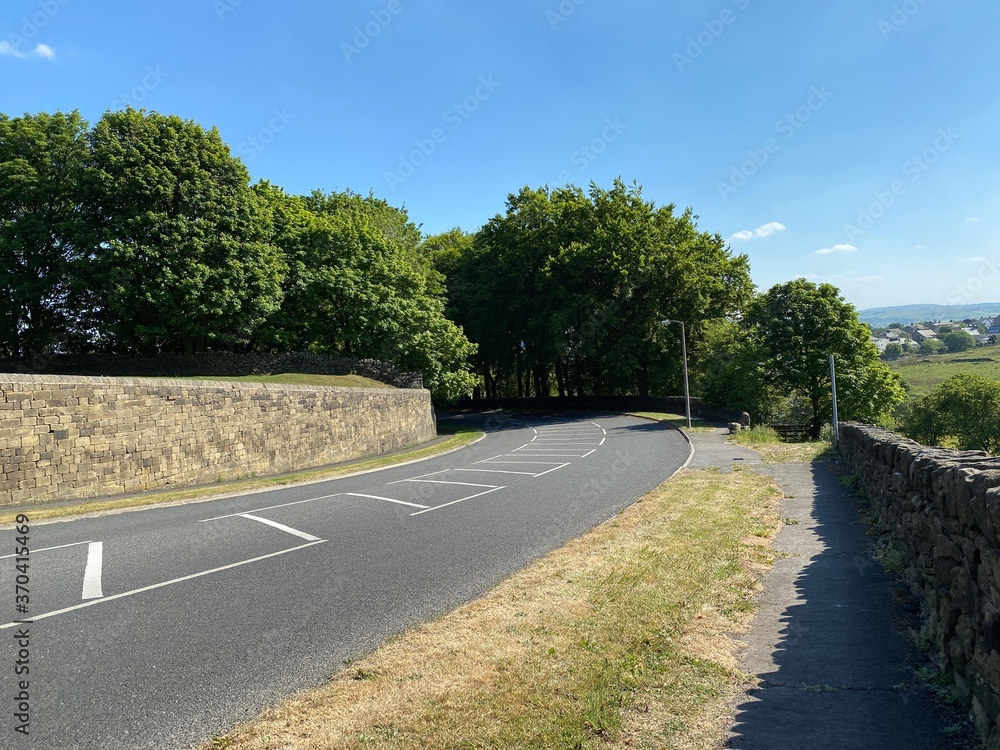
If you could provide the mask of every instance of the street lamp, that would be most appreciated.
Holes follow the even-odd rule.
[[[683,367],[685,402],[687,425],[690,430],[692,428],[691,409],[689,386],[687,357],[686,350],[686,341],[685,326],[683,321],[671,320],[663,320],[662,325],[666,326],[673,323],[678,323],[681,328]]]

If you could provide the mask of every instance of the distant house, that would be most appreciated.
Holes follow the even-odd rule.
[[[984,329],[988,329],[994,326],[994,324],[1000,325],[1000,321],[997,319],[988,317],[984,317],[978,321],[978,325],[984,328]]]
[[[1000,324],[996,325],[992,325],[987,331],[987,335],[1000,335]]]
[[[928,340],[935,339],[936,335],[934,331],[926,328],[920,328],[913,331],[912,336],[917,343],[922,343]]]
[[[894,343],[899,344],[906,350],[910,343],[908,335],[904,331],[897,329],[888,329],[885,333],[878,337],[871,337],[880,353],[884,353],[887,346]]]

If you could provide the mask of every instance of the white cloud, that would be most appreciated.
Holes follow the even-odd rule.
[[[744,230],[737,232],[729,238],[732,241],[747,241],[753,239],[760,239],[768,237],[778,232],[786,231],[787,227],[779,222],[771,222],[761,226],[754,230]]]
[[[988,262],[988,259],[984,257],[976,256],[975,257],[963,258],[961,260],[962,263],[984,263]]]
[[[7,55],[21,58],[25,55],[14,47],[7,41],[0,41],[0,55]]]
[[[915,245],[914,248],[918,250],[927,249],[927,245]]]
[[[977,223],[981,221],[981,219],[977,217],[970,217],[965,220],[966,223]]]
[[[29,55],[23,52],[8,41],[0,41],[0,55],[12,56],[21,59],[27,58]],[[39,43],[30,54],[31,56],[40,57],[47,59],[54,59],[56,55],[55,51],[48,45]]]
[[[831,248],[825,248],[817,250],[816,254],[820,255],[849,253],[858,251],[858,248],[850,244],[839,244],[834,246]]]

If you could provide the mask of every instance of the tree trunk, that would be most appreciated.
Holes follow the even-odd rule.
[[[822,419],[820,413],[820,399],[815,389],[811,395],[811,403],[813,415],[811,427],[811,437],[814,441],[819,439],[822,426]]]

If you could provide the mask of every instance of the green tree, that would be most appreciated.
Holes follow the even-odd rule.
[[[903,354],[903,348],[901,344],[893,342],[887,345],[883,354],[883,358],[888,361],[893,361],[899,359]]]
[[[1000,453],[1000,384],[977,375],[959,374],[948,379],[928,395],[914,404],[904,419],[903,430],[909,436],[926,444],[937,445],[946,437],[954,438],[961,450],[983,450],[996,454]]]
[[[784,400],[782,394],[769,379],[764,364],[766,359],[744,326],[726,319],[705,322],[703,337],[693,352],[692,364],[695,380],[695,390],[711,405],[742,409],[749,414],[754,425],[773,421]]]
[[[74,294],[81,262],[94,242],[92,228],[83,207],[81,180],[88,159],[87,124],[78,113],[55,113],[12,118],[0,114],[0,355],[27,357],[61,347],[73,336],[75,312]]]
[[[284,268],[279,250],[270,242],[271,218],[265,204],[251,191],[247,168],[230,154],[217,129],[206,130],[196,123],[178,117],[131,109],[106,113],[91,132],[90,193],[102,236],[91,263],[96,323],[117,351],[154,351],[184,347],[187,352],[248,341],[264,319],[278,307]]]
[[[481,345],[477,363],[487,395],[628,394],[681,391],[680,340],[676,328],[667,332],[660,322],[667,318],[686,321],[692,344],[700,337],[702,321],[727,316],[749,298],[752,289],[746,256],[732,256],[721,237],[699,231],[692,211],[676,214],[674,205],[658,207],[642,198],[641,188],[617,180],[609,190],[592,185],[587,193],[577,187],[526,189],[508,197],[506,214],[496,216],[479,231],[472,248],[463,255],[456,274],[465,302],[458,306],[472,338]]]
[[[936,354],[943,350],[945,346],[943,342],[937,339],[926,339],[920,343],[920,352],[923,354]]]
[[[945,334],[941,339],[949,352],[958,352],[965,351],[975,346],[975,340],[971,334],[964,330],[962,331],[953,331]]]
[[[748,338],[760,357],[765,379],[788,396],[798,395],[807,400],[812,412],[811,426],[813,439],[818,439],[823,424],[832,417],[832,406],[829,355],[836,356],[838,381],[839,415],[843,420],[854,419],[874,421],[881,415],[890,411],[906,397],[901,379],[882,362],[865,326],[859,322],[855,308],[845,301],[835,286],[827,284],[815,285],[801,278],[770,288],[750,305],[745,320]]]
[[[315,351],[354,357],[391,360],[404,369],[420,370],[437,400],[451,400],[470,393],[475,382],[466,363],[475,350],[457,325],[445,317],[442,278],[418,251],[421,235],[404,211],[375,198],[348,193],[315,193],[307,197],[293,197],[265,183],[254,189],[273,209],[276,242],[282,249],[288,269],[282,307],[271,316],[262,330],[259,344],[275,349]]]

